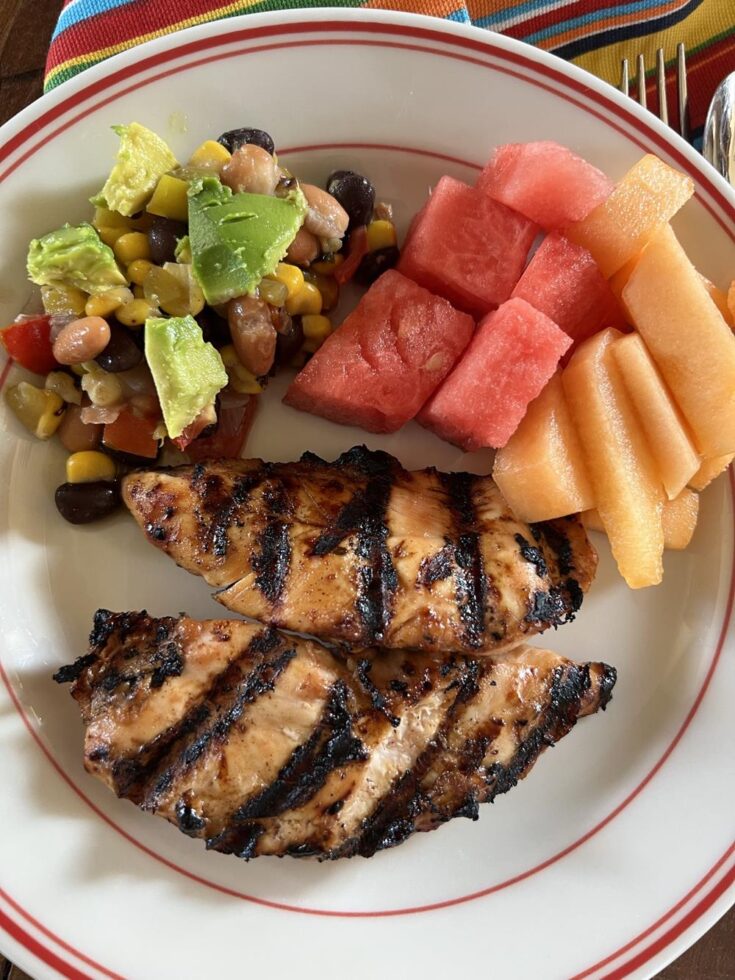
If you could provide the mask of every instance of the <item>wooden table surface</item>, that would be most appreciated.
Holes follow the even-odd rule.
[[[0,125],[41,94],[43,68],[49,39],[62,4],[61,0],[0,0]],[[678,960],[658,975],[658,980],[735,980],[735,909],[733,909],[705,936]],[[28,980],[27,975],[0,954],[0,980]]]

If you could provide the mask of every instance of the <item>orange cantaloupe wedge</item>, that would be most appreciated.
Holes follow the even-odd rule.
[[[688,258],[669,225],[658,231],[641,255],[623,291],[623,298],[637,328],[689,425],[698,451],[704,457],[717,457],[735,451],[735,337],[705,287],[699,274]]]
[[[735,313],[731,308],[728,298],[728,293],[718,287],[707,278],[700,273],[700,275],[707,291],[730,328],[732,329],[735,325]],[[735,292],[733,295],[733,306],[735,306]]]
[[[699,507],[699,494],[685,488],[675,499],[664,501],[662,516],[665,549],[672,550],[685,550],[691,542],[696,526]],[[604,532],[604,527],[598,513],[595,509],[582,513],[582,519],[587,529]]]
[[[662,558],[664,545],[662,512],[665,495],[646,439],[610,348],[623,334],[609,328],[588,339],[575,353],[562,374],[563,386],[575,427],[579,435],[598,511],[610,541],[613,554],[623,578],[631,588],[640,588],[660,583],[663,572]]]
[[[688,482],[688,486],[697,491],[702,491],[728,468],[735,458],[735,454],[726,454],[718,457],[704,459],[701,464],[699,469]]]
[[[691,178],[675,170],[650,153],[636,163],[618,183],[609,197],[582,220],[571,225],[566,230],[567,237],[590,251],[604,275],[609,278],[642,249],[645,244],[660,227],[668,222],[693,194],[694,186]]]
[[[727,304],[731,319],[731,324],[735,324],[735,280],[733,280],[730,285],[727,294]]]
[[[646,437],[662,483],[669,499],[674,500],[687,485],[700,466],[701,460],[687,430],[687,426],[640,335],[633,333],[616,340],[611,348]]]
[[[492,476],[517,517],[528,522],[550,520],[594,507],[594,498],[581,447],[565,397],[560,373],[556,372],[539,396],[530,403],[526,414],[507,444],[496,453]]]

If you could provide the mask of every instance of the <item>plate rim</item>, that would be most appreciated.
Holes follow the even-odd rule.
[[[12,164],[0,173],[0,183],[42,144],[34,144],[28,153],[16,157],[14,152],[46,126],[46,116],[58,118],[118,81],[121,74],[139,75],[148,69],[147,61],[166,51],[171,52],[167,62],[186,57],[192,44],[210,38],[214,45],[227,43],[222,38],[239,32],[252,38],[262,28],[265,33],[289,33],[301,29],[305,31],[341,31],[346,28],[366,32],[381,28],[385,34],[421,32],[438,40],[493,51],[510,51],[558,80],[574,80],[587,98],[613,106],[618,116],[636,119],[647,138],[697,171],[700,179],[735,222],[735,193],[714,170],[710,172],[701,156],[669,129],[598,78],[539,49],[488,30],[432,17],[378,10],[323,8],[243,15],[196,26],[144,42],[86,70],[40,98],[0,128],[0,161],[13,157]],[[735,869],[734,865],[698,903],[708,902],[686,926],[677,925],[607,976],[626,976],[648,964],[657,970],[676,957],[705,931],[735,902]],[[620,950],[578,975],[580,979],[609,962],[656,929],[661,919]],[[735,849],[735,843],[692,892],[678,903],[665,919],[705,883]],[[0,928],[8,922],[38,947],[37,941],[0,910]],[[108,976],[117,976],[82,955],[81,959]],[[57,944],[81,955],[49,932]],[[10,360],[0,376],[0,386],[11,366]],[[714,215],[711,206],[700,195],[700,202]],[[178,70],[188,70],[195,65],[186,61]],[[75,123],[76,117],[64,122],[63,129]],[[58,961],[52,949],[45,951]],[[62,975],[85,976],[77,972]],[[723,627],[723,640],[729,629]],[[671,931],[676,933],[663,943]],[[116,91],[111,99],[123,94]]]

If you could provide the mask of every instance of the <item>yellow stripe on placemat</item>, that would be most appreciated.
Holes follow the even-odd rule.
[[[685,41],[688,54],[694,54],[703,47],[707,47],[732,31],[735,0],[703,0],[699,7],[691,14],[680,22],[663,31],[618,42],[598,50],[581,55],[572,59],[574,63],[615,85],[619,82],[622,58],[635,59],[640,52],[645,55],[646,64],[649,68],[655,65],[655,52],[660,47],[664,47],[666,62],[670,64],[676,59],[676,48],[679,41]],[[706,59],[700,58],[699,63]]]

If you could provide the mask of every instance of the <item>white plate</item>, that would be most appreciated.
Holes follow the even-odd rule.
[[[733,595],[733,513],[731,488],[723,478],[704,494],[701,522],[689,552],[667,555],[664,586],[633,594],[619,581],[602,538],[600,576],[576,623],[543,641],[578,659],[604,659],[620,669],[614,701],[607,713],[588,720],[542,760],[533,776],[472,823],[460,820],[372,859],[327,864],[263,859],[248,864],[214,853],[114,797],[82,770],[79,714],[66,691],[51,683],[52,670],[81,654],[96,607],[220,615],[206,587],[150,548],[123,514],[104,525],[75,529],[58,518],[51,495],[63,478],[62,448],[27,439],[3,405],[0,415],[0,579],[2,788],[0,850],[0,947],[35,976],[142,977],[256,976],[373,978],[379,971],[427,978],[471,970],[515,978],[650,975],[694,941],[734,899],[735,728],[735,648],[729,622]],[[2,212],[0,314],[8,322],[28,299],[22,264],[29,237],[89,213],[85,198],[98,188],[116,147],[109,124],[137,119],[165,135],[182,157],[204,138],[245,123],[272,131],[285,159],[300,174],[321,180],[335,165],[363,169],[395,204],[402,225],[444,171],[470,180],[495,143],[558,138],[618,178],[643,150],[653,150],[694,176],[698,193],[675,224],[691,256],[721,286],[734,269],[735,197],[700,158],[654,119],[595,79],[541,52],[477,29],[390,13],[324,10],[232,19],[152,42],[91,69],[24,111],[0,132],[0,191]],[[288,410],[279,405],[280,382],[268,391],[248,449],[270,459],[291,459],[307,448],[328,456],[361,441],[393,451],[406,465],[487,466],[481,453],[470,460],[412,425],[392,438],[369,437]]]

